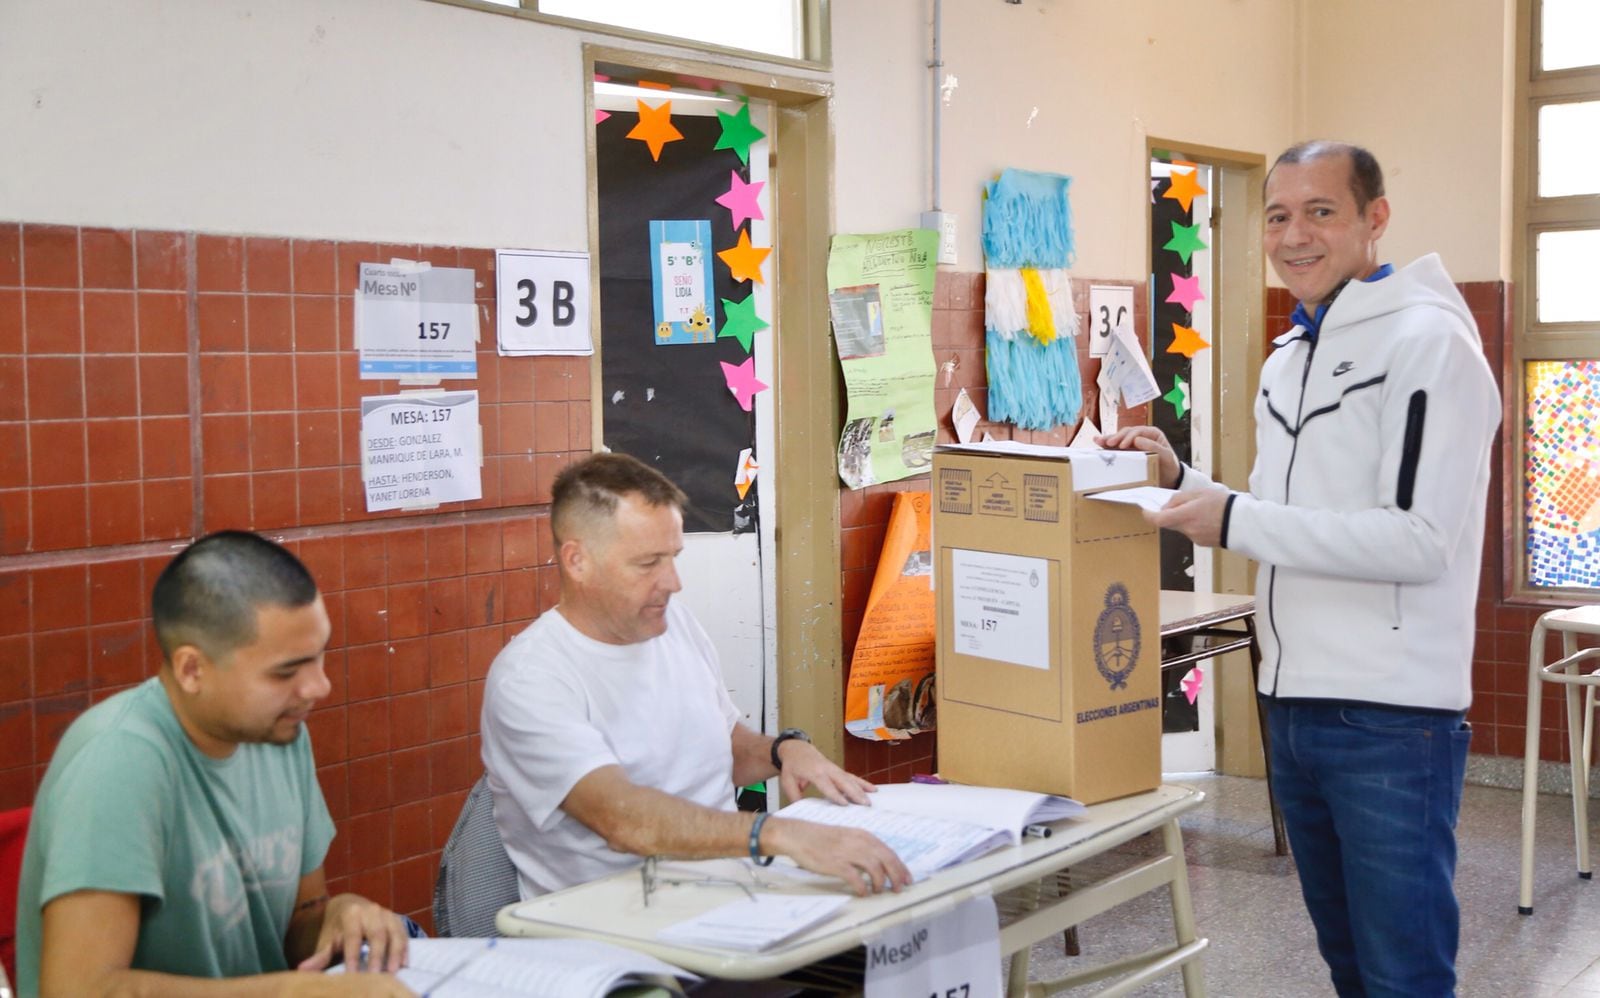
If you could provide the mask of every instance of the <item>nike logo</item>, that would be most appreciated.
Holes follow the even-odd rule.
[[[1354,369],[1354,363],[1348,360],[1339,362],[1332,372],[1332,376],[1337,377],[1347,373]]]

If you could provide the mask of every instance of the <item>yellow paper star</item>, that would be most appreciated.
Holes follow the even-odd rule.
[[[1174,332],[1174,341],[1165,352],[1181,354],[1186,357],[1192,359],[1197,351],[1207,348],[1211,345],[1201,337],[1196,330],[1186,327],[1174,322],[1172,324]]]
[[[737,245],[733,248],[720,252],[716,255],[727,265],[735,282],[751,280],[758,284],[765,284],[760,269],[762,264],[771,251],[770,247],[763,248],[753,247],[750,242],[747,230],[741,230]]]
[[[1163,193],[1163,197],[1177,200],[1185,212],[1190,210],[1192,201],[1195,196],[1209,193],[1206,189],[1199,186],[1197,179],[1198,170],[1191,164],[1183,164],[1191,167],[1187,172],[1180,172],[1175,168],[1170,175],[1171,182],[1168,190]]]
[[[664,101],[660,107],[652,108],[642,100],[637,101],[639,121],[625,138],[643,140],[649,147],[653,160],[658,161],[663,147],[668,142],[681,140],[684,136],[670,123],[671,109],[671,100]]]

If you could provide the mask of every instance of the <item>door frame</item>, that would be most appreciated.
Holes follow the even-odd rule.
[[[1253,414],[1265,344],[1265,260],[1261,246],[1263,207],[1261,194],[1268,165],[1264,155],[1147,135],[1143,170],[1158,151],[1211,167],[1214,223],[1212,324],[1212,383],[1216,398],[1211,439],[1214,480],[1245,490],[1255,454]],[[1233,653],[1226,668],[1217,660],[1212,674],[1215,712],[1215,746],[1218,771],[1235,775],[1264,776],[1254,685],[1243,653]],[[1213,592],[1243,594],[1253,591],[1253,578],[1248,560],[1233,552],[1217,550],[1213,559],[1213,579],[1195,579],[1197,590],[1208,582]],[[1146,196],[1144,233],[1151,232],[1151,207]]]
[[[807,728],[820,751],[838,763],[843,759],[843,672],[841,626],[839,494],[835,462],[841,406],[827,313],[826,263],[833,216],[831,82],[587,43],[583,50],[585,122],[593,122],[593,79],[596,72],[620,79],[642,75],[673,86],[704,90],[709,79],[722,92],[762,99],[773,105],[771,190],[777,258],[774,354],[774,454],[760,454],[762,467],[783,472],[775,478],[777,564],[769,577],[763,565],[763,583],[775,592],[776,620],[767,624],[777,670],[768,687],[777,701],[778,726]],[[591,311],[591,334],[597,352],[591,365],[593,441],[603,444],[600,390],[600,311],[596,294]],[[589,246],[599,246],[595,135],[592,126],[585,131]],[[590,252],[591,287],[599,284],[598,253]]]

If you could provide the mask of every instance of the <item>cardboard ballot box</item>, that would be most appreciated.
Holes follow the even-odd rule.
[[[1142,453],[1097,451],[997,442],[985,445],[939,447],[934,456],[932,489],[937,601],[938,768],[949,781],[1063,794],[1088,804],[1148,790],[1160,785],[1159,531],[1146,523],[1136,506],[1089,500],[1086,494],[1106,488],[1157,483],[1156,458]]]

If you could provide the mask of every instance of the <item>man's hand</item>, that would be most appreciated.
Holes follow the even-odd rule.
[[[867,795],[876,790],[875,785],[844,770],[826,758],[814,745],[799,739],[791,738],[778,745],[777,753],[783,764],[780,774],[781,795],[786,802],[801,799],[807,789],[814,788],[830,801],[836,804],[852,803],[865,805],[871,803]]]
[[[355,894],[342,894],[329,899],[313,954],[299,964],[299,970],[320,971],[329,966],[336,951],[342,952],[347,973],[369,970],[393,973],[404,965],[408,937],[399,915]],[[363,962],[361,951],[364,942],[369,950]]]
[[[329,975],[318,973],[292,974],[293,980],[279,992],[285,998],[346,998],[353,995],[359,998],[415,998],[415,993],[390,974],[370,973],[349,973]]]
[[[860,897],[887,890],[897,891],[912,883],[912,876],[898,856],[878,838],[861,829],[836,827],[774,816],[762,828],[763,852],[788,856],[803,868],[816,873],[838,877]]]
[[[1103,448],[1117,450],[1135,450],[1158,455],[1158,483],[1164,488],[1175,488],[1179,478],[1180,466],[1174,451],[1161,429],[1149,426],[1134,426],[1121,429],[1112,433],[1099,436],[1095,439]]]
[[[1160,511],[1144,513],[1147,521],[1161,528],[1178,531],[1198,545],[1214,547],[1220,544],[1223,515],[1228,501],[1232,493],[1225,489],[1217,488],[1175,495]]]

